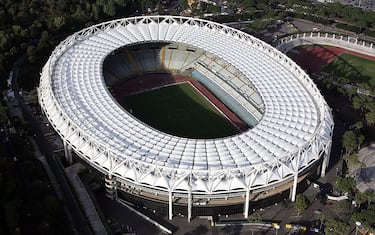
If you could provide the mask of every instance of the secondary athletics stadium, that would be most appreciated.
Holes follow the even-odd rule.
[[[189,220],[196,215],[243,212],[246,219],[253,204],[287,192],[295,200],[299,183],[310,177],[324,175],[329,162],[333,128],[333,119],[329,108],[316,86],[305,72],[289,58],[276,49],[248,34],[221,24],[199,19],[175,16],[143,16],[115,20],[88,27],[68,37],[57,46],[42,70],[38,93],[39,101],[42,109],[56,131],[63,139],[67,157],[70,150],[90,165],[105,175],[105,184],[108,195],[114,198],[121,197],[136,204],[155,208],[159,211],[168,214],[169,219],[178,214],[187,215]],[[222,136],[185,135],[158,128],[140,118],[121,101],[132,95],[164,89],[182,83],[192,87],[233,124],[237,124],[237,132]],[[181,106],[181,117],[189,114],[189,106]]]

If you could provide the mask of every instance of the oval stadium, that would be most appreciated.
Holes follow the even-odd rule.
[[[333,128],[333,121],[330,109],[314,83],[304,71],[283,53],[255,37],[224,25],[204,20],[175,16],[143,16],[110,21],[86,28],[68,37],[57,46],[42,70],[38,91],[39,103],[51,124],[63,140],[66,156],[72,151],[92,167],[104,174],[107,195],[114,198],[120,197],[133,203],[153,208],[168,215],[169,219],[178,214],[186,215],[190,222],[192,216],[237,213],[242,212],[247,219],[249,211],[263,201],[273,202],[289,196],[293,202],[301,184],[308,179],[324,175],[329,162]]]

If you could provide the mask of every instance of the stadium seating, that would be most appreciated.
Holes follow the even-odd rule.
[[[301,169],[322,158],[322,152],[329,155],[333,123],[328,106],[313,83],[304,72],[289,59],[278,51],[252,37],[218,24],[201,20],[176,17],[156,17],[143,17],[147,20],[155,18],[155,22],[141,23],[143,19],[115,21],[104,25],[93,26],[69,37],[55,49],[43,70],[39,89],[41,106],[54,127],[68,144],[87,161],[104,172],[118,175],[131,186],[131,181],[138,185],[147,183],[159,193],[165,192],[165,178],[169,177],[170,191],[185,190],[200,191],[193,197],[205,194],[213,197],[220,190],[235,196],[240,188],[242,193],[268,186],[272,187],[274,182],[289,182],[293,174],[297,175]],[[257,123],[254,128],[238,135],[216,139],[189,139],[168,135],[144,125],[116,104],[103,81],[103,73],[108,84],[116,84],[136,74],[160,69],[179,72],[194,68],[193,75],[211,90],[224,89],[222,100],[226,99],[240,110],[233,110],[237,113],[251,113],[252,122]],[[162,42],[162,48],[156,47]]]
[[[170,43],[152,43],[148,44],[138,45],[126,48],[122,48],[107,58],[104,67],[104,74],[108,85],[112,85],[123,82],[128,78],[133,77],[138,74],[142,74],[151,72],[166,71],[180,72],[193,67],[193,77],[202,83],[211,90],[215,95],[221,99],[250,126],[255,126],[262,116],[264,109],[264,105],[257,91],[248,79],[236,68],[222,59],[214,55],[184,44]],[[117,36],[113,35],[113,39]]]

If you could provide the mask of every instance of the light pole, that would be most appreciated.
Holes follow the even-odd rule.
[[[278,234],[278,230],[280,229],[280,225],[276,224],[274,227],[276,231],[276,235]]]
[[[358,233],[358,227],[361,226],[361,222],[357,221],[355,223],[356,227],[356,231],[355,235],[359,234]]]

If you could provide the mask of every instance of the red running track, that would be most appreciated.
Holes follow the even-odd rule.
[[[316,73],[321,72],[324,67],[332,62],[339,56],[343,53],[346,53],[371,60],[375,60],[375,56],[371,56],[348,50],[343,48],[326,46],[311,46],[309,47],[300,49],[299,54],[295,55],[294,59],[303,69],[309,73]]]
[[[153,89],[177,83],[188,82],[192,85],[204,96],[220,111],[226,116],[233,125],[241,131],[247,130],[250,127],[244,122],[232,111],[215,96],[205,87],[197,81],[189,77],[185,76],[167,73],[154,74],[147,74],[136,77],[128,80],[117,86],[112,88],[111,92],[117,100],[123,100],[124,97]]]

